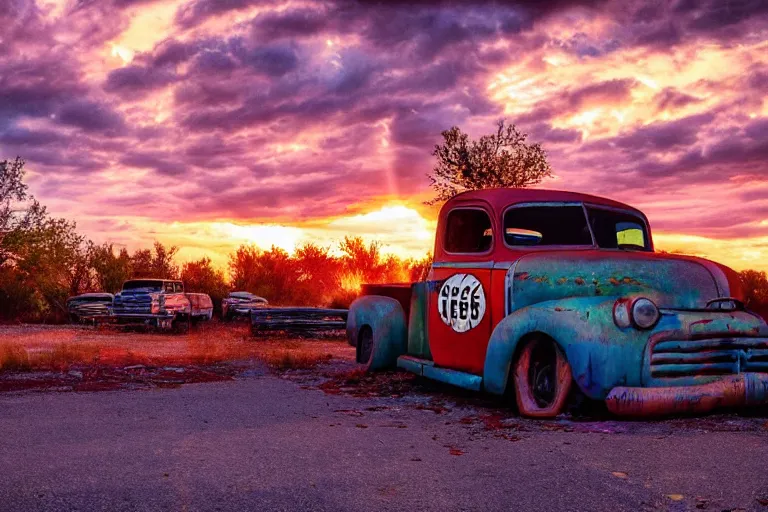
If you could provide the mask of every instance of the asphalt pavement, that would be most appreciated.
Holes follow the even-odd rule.
[[[273,375],[259,374],[229,382],[186,385],[176,389],[77,393],[33,392],[0,395],[0,511],[74,510],[89,511],[370,510],[554,510],[595,511],[686,510],[768,510],[768,430],[763,419],[724,416],[713,419],[647,423],[599,422],[527,422],[499,432],[471,418],[484,415],[482,408],[464,405],[442,410],[419,407],[401,398],[359,398],[325,393]]]

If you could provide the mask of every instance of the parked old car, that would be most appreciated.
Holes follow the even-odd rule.
[[[352,304],[347,321],[348,342],[357,347],[357,358],[369,371],[397,366],[415,373],[466,388],[512,397],[522,415],[551,418],[563,411],[572,389],[591,399],[604,401],[611,412],[621,415],[640,416],[701,412],[722,406],[762,405],[768,403],[768,326],[763,318],[743,307],[744,296],[737,273],[723,265],[701,258],[655,252],[649,222],[641,211],[612,200],[584,194],[542,190],[498,189],[463,193],[447,201],[439,213],[433,263],[427,282],[375,287],[375,294],[361,297]]]
[[[66,303],[70,321],[74,323],[90,320],[109,315],[109,311],[112,305],[114,296],[110,293],[86,293],[68,298]]]
[[[263,308],[268,306],[268,302],[265,298],[257,296],[249,292],[243,291],[236,291],[228,293],[230,294],[222,300],[222,319],[229,320],[238,317],[249,317],[251,310],[255,308]]]
[[[141,323],[164,329],[174,328],[185,331],[194,320],[208,320],[212,317],[213,305],[210,297],[206,294],[184,293],[184,287],[182,281],[157,279],[135,279],[124,282],[121,292],[115,295],[112,308],[112,316],[120,323]]]

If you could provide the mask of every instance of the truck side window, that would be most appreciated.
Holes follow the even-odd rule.
[[[596,239],[597,245],[602,248],[617,248],[650,251],[649,239],[643,221],[634,215],[624,212],[588,207],[589,220]]]
[[[174,293],[174,286],[172,282],[165,282],[165,284],[164,288],[166,293]]]
[[[182,293],[184,292],[183,287],[183,283],[179,282],[176,282],[175,285],[175,292],[178,293]]]
[[[444,244],[446,252],[453,253],[480,253],[487,252],[491,248],[493,237],[490,217],[484,210],[473,208],[456,208],[449,213],[447,219],[445,240]]]

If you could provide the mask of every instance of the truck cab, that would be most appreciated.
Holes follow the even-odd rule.
[[[699,411],[720,406],[768,402],[768,328],[760,316],[745,309],[738,274],[726,267],[706,259],[655,252],[649,222],[641,211],[613,200],[590,195],[546,190],[494,189],[462,193],[445,203],[439,214],[432,267],[426,282],[409,284],[410,294],[403,294],[403,285],[378,286],[351,305],[347,328],[350,343],[357,347],[358,361],[370,369],[398,366],[417,374],[471,389],[512,397],[523,415],[549,418],[563,411],[572,389],[594,400],[603,400],[615,414],[646,415]]]
[[[121,291],[115,295],[112,306],[112,314],[119,323],[142,323],[162,329],[176,328],[178,330],[187,330],[192,320],[197,319],[210,319],[212,314],[212,303],[210,297],[205,294],[186,294],[183,282],[178,280],[156,279],[131,279],[124,283]]]

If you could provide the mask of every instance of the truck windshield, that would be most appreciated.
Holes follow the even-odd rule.
[[[504,239],[507,246],[593,246],[592,232],[598,247],[609,249],[622,249],[650,251],[650,242],[644,220],[631,212],[586,206],[587,216],[582,205],[570,204],[516,206],[508,209],[504,216]]]
[[[508,209],[504,217],[505,241],[509,246],[542,245],[554,246],[561,245],[569,245],[592,246],[592,240],[583,209],[581,205],[542,205],[515,207]]]
[[[595,237],[597,245],[602,248],[616,248],[646,251],[650,251],[650,243],[644,221],[632,213],[591,207],[587,207],[589,222]]]
[[[162,291],[163,287],[163,281],[159,280],[131,280],[133,281],[128,281],[123,284],[123,290],[137,290],[158,291]]]

